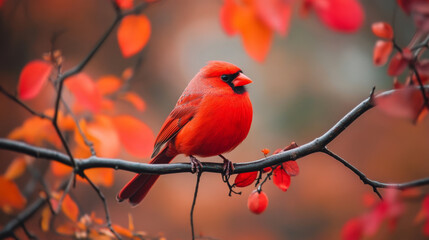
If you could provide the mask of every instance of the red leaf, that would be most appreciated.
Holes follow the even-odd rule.
[[[119,8],[123,9],[124,10],[132,9],[134,4],[133,5],[133,0],[115,0],[115,1]]]
[[[354,218],[352,219],[351,219],[343,226],[341,236],[342,236],[341,239],[346,240],[357,240],[361,239],[363,231],[363,226],[362,219],[358,218]]]
[[[293,176],[297,176],[299,173],[299,167],[296,161],[287,161],[282,164],[284,169],[288,175]]]
[[[396,90],[390,94],[376,97],[375,102],[378,108],[384,112],[395,117],[400,117],[409,119],[413,121],[416,121],[421,113],[424,102],[423,101],[423,97],[419,89],[415,87],[404,87],[404,88]]]
[[[0,176],[0,208],[9,208],[11,207],[17,209],[21,209],[25,206],[26,202],[26,200],[19,190],[16,184],[12,181],[3,177],[4,176]]]
[[[255,0],[255,6],[258,16],[264,21],[267,26],[273,30],[277,31],[279,34],[284,36],[288,31],[291,15],[291,9],[292,11],[291,5],[292,1],[276,0]]]
[[[428,216],[428,221],[429,219],[429,195],[426,195],[426,196],[423,201],[422,206],[423,210],[425,211],[427,216]]]
[[[377,202],[377,198],[373,195],[375,194],[371,192],[368,192],[364,194],[362,199],[364,204],[366,207],[370,207],[374,206]]]
[[[18,94],[21,99],[26,100],[34,98],[41,90],[44,84],[48,79],[51,73],[53,67],[50,63],[40,60],[34,60],[25,65],[21,73],[19,78],[18,89]]]
[[[422,59],[416,63],[416,67],[422,82],[422,84],[424,84],[429,81],[429,59]],[[415,80],[416,84],[418,84],[417,79],[414,79],[416,77],[414,76],[413,76],[413,80]]]
[[[131,154],[135,156],[144,158],[149,156],[152,152],[153,148],[154,136],[152,131],[146,124],[135,118],[127,115],[123,115],[112,118],[114,124],[116,128],[120,138],[121,142],[126,150]]]
[[[373,62],[375,66],[382,66],[387,62],[390,55],[393,49],[393,43],[390,41],[378,40],[375,45],[374,47],[373,56]]]
[[[393,31],[393,30],[390,24],[386,22],[376,22],[372,24],[371,29],[375,36],[383,38],[392,39],[394,34]]]
[[[282,149],[284,150],[281,151],[285,151],[296,148],[297,147],[299,146],[295,143],[297,142],[291,142],[289,145]]]
[[[412,0],[397,0],[398,5],[402,8],[405,13],[409,14],[410,12],[410,5],[412,2]]]
[[[151,27],[149,19],[144,15],[129,15],[124,17],[118,28],[117,36],[119,45],[122,55],[126,58],[130,57],[142,50],[148,41],[151,33]]]
[[[417,27],[418,31],[425,32],[429,31],[429,2],[425,0],[416,0],[412,1],[409,2],[411,2],[410,6],[411,16],[416,27]]]
[[[429,220],[427,220],[424,225],[423,232],[425,236],[429,236]]]
[[[249,195],[247,206],[248,205],[249,210],[256,214],[259,214],[263,212],[266,208],[268,204],[268,198],[266,194],[262,191],[258,192],[259,191],[255,190]]]
[[[65,83],[68,88],[73,94],[77,102],[86,108],[93,112],[97,112],[101,109],[102,101],[102,96],[98,90],[97,86],[93,80],[87,75],[83,73],[79,73],[79,74],[72,76],[67,79]]]
[[[388,69],[387,71],[388,75],[393,76],[397,76],[399,75],[407,68],[409,60],[412,58],[412,54],[410,50],[408,48],[404,48],[402,51],[402,53],[400,52],[396,53],[389,63]]]
[[[253,183],[255,180],[257,176],[258,172],[256,170],[255,172],[251,172],[241,173],[237,175],[234,182],[235,186],[240,187],[245,187]]]
[[[346,33],[351,33],[355,32],[362,26],[364,18],[364,14],[363,9],[359,1],[355,0],[312,0],[312,3],[318,15],[324,24],[330,28],[334,30]]]
[[[283,191],[287,191],[291,183],[291,177],[287,174],[285,170],[279,166],[274,170],[273,179],[274,184]]]

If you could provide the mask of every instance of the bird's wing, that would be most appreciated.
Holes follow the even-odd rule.
[[[179,131],[193,118],[197,111],[199,105],[202,99],[202,94],[184,94],[178,101],[175,107],[169,115],[163,125],[155,141],[154,150],[152,156],[152,158],[157,155],[163,145],[176,136]]]

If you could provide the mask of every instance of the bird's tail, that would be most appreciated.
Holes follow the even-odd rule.
[[[156,181],[160,175],[147,174],[139,173],[123,187],[116,197],[119,202],[123,201],[128,199],[131,205],[136,205],[141,202]],[[149,164],[166,164],[170,162],[177,154],[167,154],[168,147],[167,147],[152,160]]]

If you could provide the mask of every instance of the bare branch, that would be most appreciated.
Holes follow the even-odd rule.
[[[40,117],[40,118],[52,120],[52,118],[42,113],[39,113],[34,110],[30,107],[20,100],[15,96],[6,91],[1,85],[0,87],[0,92],[4,94],[7,97],[21,106],[33,115]]]
[[[107,202],[102,192],[99,188],[99,187],[94,184],[89,178],[86,174],[82,173],[83,178],[88,182],[98,195],[100,198],[103,204],[107,226],[112,233],[114,234],[117,239],[122,240],[122,239],[118,233],[113,229],[111,222],[109,211],[107,206]]]
[[[190,213],[190,221],[191,225],[192,239],[193,240],[195,239],[195,235],[194,226],[193,215],[196,202],[199,186],[200,180],[202,173],[203,172],[199,171],[197,173],[197,179],[194,194],[192,205]]]

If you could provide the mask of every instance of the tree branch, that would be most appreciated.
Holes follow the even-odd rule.
[[[369,97],[363,101],[348,113],[331,128],[326,133],[310,142],[295,148],[254,161],[234,164],[234,169],[233,174],[238,173],[255,171],[284,162],[298,159],[316,152],[324,152],[339,161],[361,178],[364,183],[371,185],[377,194],[377,188],[384,188],[388,187],[400,189],[425,185],[429,185],[429,178],[422,179],[403,183],[384,183],[375,181],[367,178],[363,173],[340,157],[327,150],[326,146],[345,130],[345,129],[364,113],[374,107],[374,88]],[[190,163],[152,164],[131,162],[120,159],[109,159],[92,156],[92,157],[75,161],[77,168],[81,171],[93,168],[110,168],[123,170],[138,173],[159,174],[159,175],[176,173],[191,172],[191,167]],[[69,166],[73,167],[72,160],[66,155],[58,151],[34,146],[18,141],[0,138],[0,149],[8,150],[29,155],[34,157],[57,161]],[[14,229],[37,211],[46,200],[40,199],[34,203],[20,214],[14,219],[10,221],[0,233],[0,238],[3,236],[12,236]],[[203,162],[201,172],[223,173],[223,164],[219,163]],[[395,90],[381,92],[378,96],[382,96],[392,94]],[[424,87],[429,90],[429,85]]]
[[[326,133],[310,142],[293,149],[250,162],[240,163],[235,163],[233,174],[247,172],[255,171],[287,161],[294,160],[301,158],[316,152],[323,152],[326,146],[345,130],[351,124],[365,112],[374,107],[373,98],[373,90],[370,97],[364,100],[348,113],[330,129]],[[159,175],[176,173],[191,172],[191,165],[188,163],[152,164],[132,162],[120,159],[116,159],[102,158],[93,156],[76,162],[78,168],[82,171],[93,168],[110,168],[123,170],[138,173],[159,174]],[[0,138],[0,149],[8,150],[26,154],[38,158],[43,158],[60,162],[71,167],[73,165],[67,155],[54,150],[30,145],[22,142]],[[222,173],[223,169],[223,164],[219,163],[202,162],[203,167],[201,171],[205,172]],[[377,95],[379,96],[391,94],[396,90],[390,90]],[[424,87],[429,90],[429,85]]]

